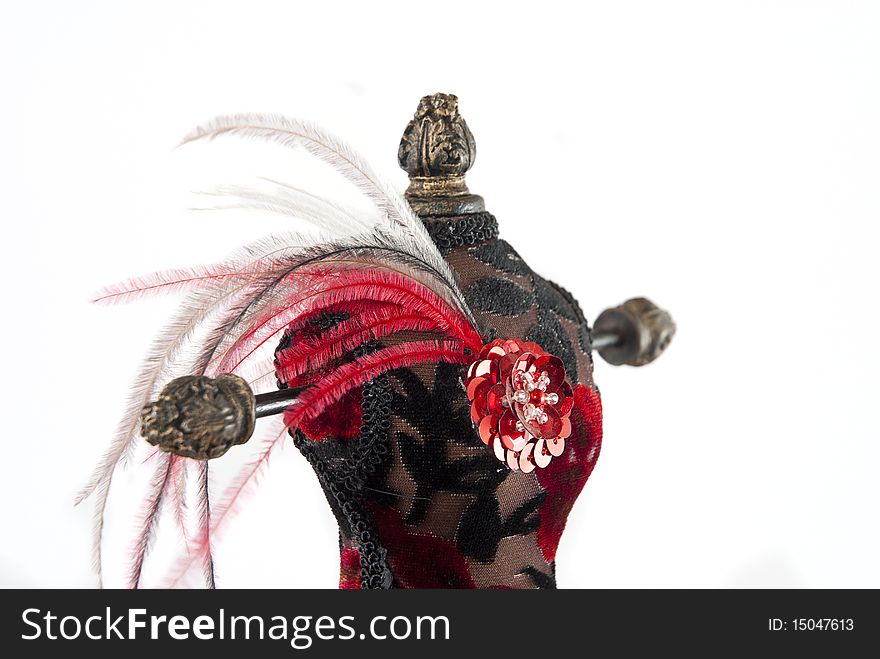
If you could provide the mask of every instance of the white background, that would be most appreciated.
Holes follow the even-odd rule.
[[[499,219],[503,234],[535,269],[575,292],[589,318],[630,297],[644,294],[672,311],[680,329],[667,355],[644,369],[595,367],[605,402],[605,441],[599,464],[574,510],[557,558],[562,587],[880,587],[878,511],[878,225],[880,221],[880,4],[868,2],[729,2],[463,3],[439,1],[392,3],[4,3],[0,18],[0,154],[3,308],[0,586],[90,586],[90,506],[73,509],[71,499],[109,442],[138,362],[175,300],[108,308],[89,306],[88,297],[102,285],[136,274],[215,260],[245,241],[285,226],[283,218],[190,212],[192,190],[260,175],[284,176],[289,150],[228,140],[174,149],[189,128],[218,114],[239,111],[276,112],[313,119],[349,140],[402,189],[407,181],[395,164],[399,136],[422,94],[456,92],[480,153],[468,180]],[[335,587],[338,571],[336,528],[306,462],[288,446],[229,532],[218,578],[220,586]]]

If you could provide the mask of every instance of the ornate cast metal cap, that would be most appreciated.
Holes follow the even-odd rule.
[[[399,166],[408,173],[411,182],[405,196],[416,213],[423,216],[438,216],[460,215],[485,211],[482,197],[470,193],[465,182],[465,175],[475,161],[476,151],[474,137],[458,110],[458,100],[455,95],[439,93],[422,98],[413,118],[406,127],[399,146],[398,157]]]
[[[219,457],[227,452],[232,446],[246,442],[253,433],[256,419],[255,398],[247,382],[236,375],[226,374],[214,379],[204,376],[185,376],[171,381],[161,391],[158,400],[147,404],[141,411],[141,433],[147,441],[161,450],[185,457],[203,460]]]
[[[602,347],[597,348],[604,360],[613,365],[643,366],[656,360],[669,345],[676,331],[676,326],[669,313],[645,298],[634,298],[617,307],[604,310],[594,323],[593,332],[594,340],[600,336],[614,337],[613,341]]]

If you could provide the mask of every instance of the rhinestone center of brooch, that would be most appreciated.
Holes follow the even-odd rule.
[[[476,360],[468,368],[465,385],[471,406],[471,417],[478,430],[481,440],[493,449],[496,457],[511,469],[529,473],[537,467],[543,468],[564,451],[566,438],[571,434],[570,414],[573,406],[572,386],[566,380],[564,366],[560,359],[547,353],[536,343],[508,339],[494,341],[483,346]]]

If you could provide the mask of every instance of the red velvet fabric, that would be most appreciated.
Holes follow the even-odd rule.
[[[546,468],[535,470],[539,482],[548,494],[539,510],[540,524],[537,533],[539,547],[548,563],[554,560],[559,542],[569,514],[578,496],[586,483],[598,457],[602,438],[602,414],[601,399],[599,393],[580,383],[574,389],[575,404],[571,416],[573,431],[568,445],[562,455],[552,461]]]
[[[361,565],[359,552],[355,549],[347,547],[342,547],[340,551],[340,572],[339,589],[361,589]]]
[[[387,558],[397,586],[403,588],[458,588],[471,589],[477,587],[470,572],[467,560],[453,543],[429,533],[417,533],[408,528],[398,510],[394,508],[372,504],[368,506],[379,535],[386,545],[388,553]]]

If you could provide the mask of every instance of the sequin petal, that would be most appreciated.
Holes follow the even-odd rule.
[[[535,443],[535,447],[532,454],[537,467],[544,468],[551,462],[553,456],[547,451],[545,440],[540,439]]]
[[[553,457],[557,457],[563,453],[565,446],[565,440],[560,438],[555,439],[546,441],[546,445],[548,450]]]
[[[531,459],[532,454],[535,444],[529,442],[521,452],[520,451],[519,464],[520,470],[524,473],[529,473],[535,469],[536,465]]]

